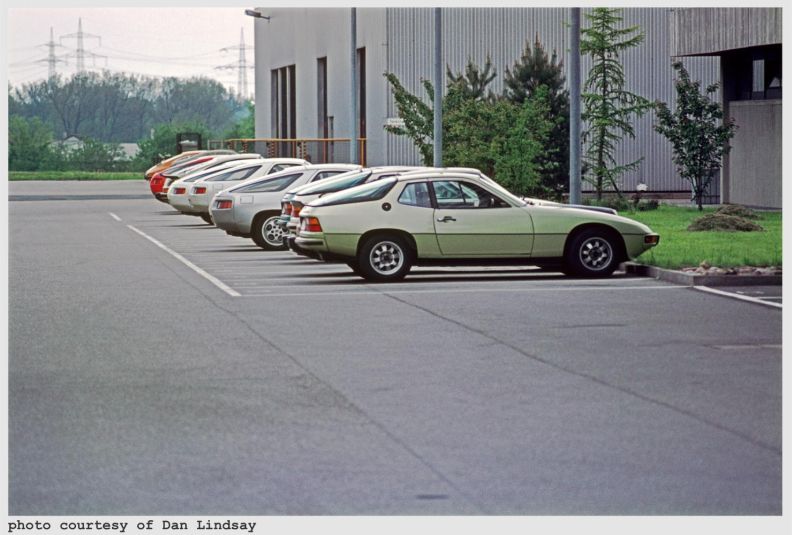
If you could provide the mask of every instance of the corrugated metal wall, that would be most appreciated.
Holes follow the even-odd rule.
[[[536,36],[548,51],[555,49],[561,59],[566,59],[568,43],[568,8],[448,8],[443,10],[443,53],[452,71],[462,71],[469,57],[482,66],[488,54],[499,74],[491,87],[496,93],[502,90],[502,74],[521,55],[526,39],[533,41]],[[628,89],[651,100],[675,101],[671,63],[669,27],[670,11],[666,9],[635,8],[623,10],[624,25],[639,25],[645,33],[645,43],[625,53],[623,61],[628,82]],[[388,8],[386,21],[388,46],[386,69],[396,74],[405,86],[414,92],[426,97],[419,80],[432,77],[433,39],[433,10],[425,8]],[[643,156],[644,161],[638,170],[624,176],[623,189],[632,190],[638,182],[646,182],[652,191],[689,191],[689,185],[677,175],[671,160],[671,150],[667,142],[652,130],[654,116],[650,113],[635,122],[636,139],[625,141],[619,151],[619,161],[627,163]],[[394,164],[418,163],[418,156],[410,140],[385,133],[387,150],[385,160]],[[718,58],[685,58],[684,62],[693,78],[702,81],[702,86],[719,81]],[[581,67],[583,81],[590,66],[589,58],[582,58]],[[393,99],[388,96],[387,117],[396,116]],[[585,15],[591,10],[583,10],[582,27],[588,26]]]
[[[679,55],[711,53],[740,48],[770,44],[778,44],[782,42],[782,8],[676,8],[670,22],[671,46],[672,53]],[[700,31],[705,27],[710,31]]]

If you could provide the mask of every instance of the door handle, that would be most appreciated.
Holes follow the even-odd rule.
[[[451,216],[446,216],[442,218],[437,218],[437,222],[443,222],[456,221],[456,219]]]

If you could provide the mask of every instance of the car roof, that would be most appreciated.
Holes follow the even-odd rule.
[[[399,181],[421,179],[450,177],[459,178],[465,178],[482,181],[491,181],[490,178],[477,171],[472,173],[472,170],[461,168],[455,169],[446,168],[442,169],[434,169],[424,170],[401,174],[397,177]]]
[[[264,158],[263,159],[268,162],[281,163],[292,163],[302,165],[308,164],[307,160],[302,159],[298,158],[278,157],[268,157],[266,158],[260,155],[257,156]]]
[[[315,187],[330,185],[338,181],[347,179],[352,174],[369,173],[369,176],[388,173],[397,173],[409,170],[421,169],[416,166],[390,166],[362,167],[358,165],[346,173],[340,174],[326,179],[320,182],[315,182],[301,185],[287,191],[284,195],[291,195],[298,196],[302,194],[300,190],[309,190]]]
[[[228,161],[238,160],[259,159],[264,159],[261,155],[253,153],[246,153],[244,154],[222,154],[214,155],[212,162],[214,163]]]
[[[310,163],[300,166],[308,170],[325,169],[349,169],[350,171],[360,169],[363,167],[357,164],[339,163],[324,163],[314,164]]]

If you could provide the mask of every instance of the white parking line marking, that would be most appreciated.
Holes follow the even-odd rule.
[[[424,294],[457,293],[504,292],[578,291],[626,290],[679,289],[685,289],[689,286],[642,286],[620,287],[598,286],[594,287],[570,287],[534,288],[486,288],[464,289],[439,289],[423,290],[419,289],[391,290],[383,289],[383,291],[370,290],[350,291],[331,291],[278,293],[246,293],[241,297],[285,297],[306,296],[310,297],[325,296],[348,296],[371,295],[404,294]],[[362,286],[358,285],[343,285],[350,289]],[[334,289],[342,285],[333,285]]]
[[[123,221],[122,220],[120,217],[115,214],[111,212],[108,212],[109,215],[114,219],[119,222]]]
[[[206,279],[232,297],[241,297],[239,293],[218,279],[194,264],[178,253],[172,250],[154,238],[148,235],[131,225],[127,225],[131,230],[144,237],[171,255],[191,269]]]
[[[771,302],[757,298],[718,290],[704,286],[692,286],[693,289],[704,292],[710,293],[748,302],[781,309],[783,308],[783,304]]]

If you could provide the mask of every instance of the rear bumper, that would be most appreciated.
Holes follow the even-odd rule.
[[[238,224],[235,218],[234,209],[223,209],[222,210],[210,209],[208,211],[211,215],[215,226],[224,230],[229,234],[236,236],[246,237],[250,237],[250,227]]]

